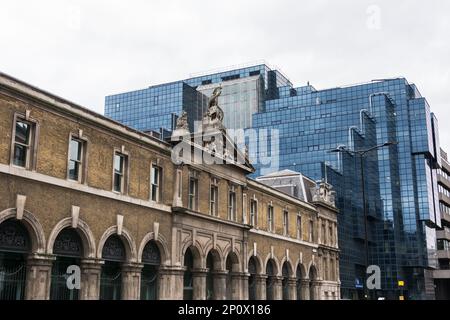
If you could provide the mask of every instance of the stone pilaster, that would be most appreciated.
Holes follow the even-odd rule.
[[[310,282],[310,300],[320,300],[321,298],[320,281],[314,280]]]
[[[310,300],[310,281],[307,279],[302,279],[301,282],[301,300]]]
[[[161,267],[159,271],[158,299],[163,300],[183,300],[183,289],[184,269],[179,267],[173,267],[175,268],[167,267]]]
[[[265,275],[256,275],[256,300],[266,300],[266,282],[267,276]]]
[[[128,263],[123,265],[122,266],[122,300],[140,300],[141,275],[141,271],[143,267],[143,264]]]
[[[214,271],[213,274],[214,291],[213,295],[213,299],[216,300],[226,300],[227,280],[226,282],[227,278],[228,271]]]
[[[274,300],[282,300],[283,298],[283,294],[282,289],[283,291],[282,284],[282,277],[274,277],[273,290],[273,296]]]
[[[290,278],[288,281],[288,299],[291,300],[296,300],[297,298],[297,280],[294,278]]]
[[[249,278],[249,274],[243,273],[232,273],[232,288],[231,299],[236,300],[247,300],[249,299],[248,284]]]
[[[28,300],[49,300],[50,296],[51,274],[53,261],[54,261],[56,257],[52,256],[35,254],[28,257],[27,262],[27,269],[25,299]]]
[[[193,279],[193,300],[206,300],[206,281],[207,269],[203,269],[197,268],[199,269],[195,269],[192,271]]]
[[[81,279],[80,300],[99,300],[100,290],[101,269],[104,261],[97,259],[83,259],[80,266],[81,272]]]

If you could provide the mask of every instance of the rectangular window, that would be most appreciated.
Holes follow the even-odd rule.
[[[331,226],[329,226],[329,245],[333,245],[334,244],[333,241],[334,243],[333,234],[333,227]]]
[[[218,214],[218,183],[217,179],[213,178],[212,180],[211,178],[210,191],[210,214],[214,216],[217,216]]]
[[[236,193],[235,186],[233,185],[231,185],[229,189],[228,209],[228,216],[229,220],[235,221],[236,219]]]
[[[326,228],[325,224],[322,224],[322,237],[321,242],[322,244],[326,244]]]
[[[68,174],[68,178],[71,180],[80,181],[82,177],[83,159],[83,148],[84,142],[80,140],[75,138],[71,138],[69,145],[69,153]]]
[[[273,206],[269,205],[268,208],[268,219],[267,217],[268,223],[268,230],[269,232],[273,232],[274,230],[274,221],[273,212],[274,214]]]
[[[162,199],[160,199],[162,180],[162,171],[161,167],[154,165],[152,165],[151,170],[151,200],[157,202],[158,202]]]
[[[30,166],[30,159],[32,154],[34,133],[34,124],[30,122],[21,119],[17,119],[15,125],[14,145],[13,158],[13,164],[20,167],[29,168]]]
[[[189,199],[188,203],[189,209],[193,210],[197,210],[197,205],[198,185],[198,180],[195,176],[191,176],[189,180]]]
[[[309,242],[313,242],[314,240],[314,222],[311,220],[310,219],[309,226]]]
[[[255,200],[251,200],[250,203],[250,225],[254,227],[258,226],[257,225],[257,201]]]
[[[301,215],[298,215],[297,218],[297,239],[302,239],[302,222]]]
[[[290,235],[289,234],[289,215],[288,211],[284,210],[283,213],[283,234],[286,236]]]
[[[123,193],[124,192],[125,180],[125,168],[126,156],[122,154],[116,152],[114,156],[114,178],[113,176],[114,183],[113,190],[117,192]]]

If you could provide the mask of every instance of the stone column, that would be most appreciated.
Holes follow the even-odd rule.
[[[54,256],[35,254],[28,257],[27,261],[25,299],[28,300],[49,300],[50,296],[51,274],[53,261],[56,260]]]
[[[297,283],[296,278],[289,278],[288,281],[288,299],[291,300],[296,300],[297,298]]]
[[[310,297],[311,301],[312,299],[317,300],[321,300],[320,283],[320,281],[314,280],[312,281],[311,282],[312,288],[311,290],[313,293],[314,294],[313,297]]]
[[[302,279],[301,282],[301,300],[310,300],[310,290],[309,285],[310,287],[310,281],[307,279]]]
[[[232,289],[233,287],[232,295],[232,299],[235,300],[248,300],[249,298],[249,287],[248,289],[249,274],[245,273],[236,273],[232,275]]]
[[[122,265],[122,300],[140,300],[141,275],[141,271],[144,265],[133,263],[127,263]]]
[[[98,300],[100,295],[100,289],[101,269],[104,261],[97,259],[93,259],[90,258],[81,260],[80,268],[81,270],[81,279],[80,300]]]
[[[266,300],[266,282],[267,276],[265,275],[256,275],[256,300]]]
[[[182,300],[183,298],[184,282],[183,284],[184,276],[184,268],[176,267],[161,267],[159,271],[158,296],[158,300]]]
[[[214,271],[213,274],[213,288],[214,286],[213,299],[216,300],[226,300],[227,280],[228,271],[224,270],[219,270],[221,271]]]
[[[274,300],[283,300],[283,294],[282,289],[283,291],[282,282],[283,277],[274,277],[273,290],[273,296]]]
[[[195,269],[192,271],[193,279],[193,300],[206,300],[206,279],[207,269],[203,269],[197,268],[199,269]]]

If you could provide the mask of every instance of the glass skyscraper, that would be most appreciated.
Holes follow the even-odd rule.
[[[265,99],[278,97],[279,86],[293,86],[278,70],[272,70],[263,64],[208,75],[199,76],[188,79],[160,85],[151,86],[145,89],[105,97],[105,115],[122,123],[140,130],[161,132],[170,131],[174,128],[177,117],[184,111],[188,112],[190,129],[193,130],[194,121],[200,120],[207,107],[208,97],[218,85],[222,85],[222,93],[219,99],[219,104],[225,113],[224,124],[228,129],[235,129],[251,127],[253,114],[259,111],[264,111]]]
[[[327,178],[337,192],[337,204],[340,210],[339,219],[340,277],[343,298],[362,298],[362,289],[365,276],[365,219],[363,214],[362,185],[360,159],[346,152],[334,153],[328,152],[342,145],[351,150],[362,150],[390,141],[396,144],[368,153],[363,160],[367,215],[367,235],[369,247],[369,265],[379,265],[381,272],[381,288],[375,295],[395,299],[402,295],[410,299],[434,298],[432,271],[437,265],[436,250],[436,227],[440,227],[440,218],[436,171],[440,167],[438,123],[427,102],[415,86],[403,78],[374,81],[364,84],[317,91],[312,85],[297,88],[280,72],[262,64],[218,73],[208,74],[172,83],[154,86],[141,90],[106,97],[105,115],[140,130],[172,131],[177,116],[186,109],[190,121],[199,120],[206,109],[208,96],[213,88],[221,84],[224,91],[218,102],[225,111],[225,125],[230,128],[278,129],[280,140],[272,142],[271,155],[279,157],[279,166],[276,170],[288,169],[300,172],[316,180]],[[257,177],[265,167],[255,163]],[[249,156],[260,156],[257,151]],[[398,281],[403,281],[405,285],[400,287]]]

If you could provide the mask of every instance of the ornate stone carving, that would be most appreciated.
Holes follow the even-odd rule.
[[[188,123],[187,112],[185,111],[183,111],[181,115],[178,118],[176,124],[176,130],[182,129],[184,130],[188,130]]]
[[[59,234],[55,240],[53,249],[53,253],[60,255],[77,257],[81,257],[83,253],[82,243],[80,237],[74,229],[64,228]]]
[[[218,106],[218,99],[221,94],[222,90],[223,89],[219,86],[214,89],[212,94],[210,98],[209,99],[208,104],[208,108],[211,108],[213,106]]]
[[[175,130],[172,133],[172,140],[176,140],[180,137],[190,135],[189,128],[188,120],[188,116],[186,111],[183,111],[181,115],[178,117]]]
[[[143,251],[142,256],[142,262],[145,264],[156,265],[160,265],[161,259],[159,250],[155,242],[153,241],[149,241],[146,245]]]
[[[18,222],[12,220],[8,220],[1,224],[0,225],[0,249],[3,250],[22,252],[27,252],[30,248],[30,241],[26,229]]]
[[[124,245],[122,241],[119,236],[115,235],[111,235],[106,241],[102,250],[102,258],[106,260],[121,261],[125,261],[126,257],[126,254]]]
[[[218,87],[214,89],[214,90],[208,102],[208,109],[203,118],[203,129],[205,132],[211,130],[216,130],[218,129],[223,130],[224,128],[222,123],[224,116],[223,110],[219,107],[218,102],[219,97],[221,94],[222,87]]]
[[[311,188],[311,190],[313,201],[322,202],[324,202],[330,205],[335,206],[335,191],[332,190],[332,186],[326,182],[322,180],[317,183],[315,187]]]

